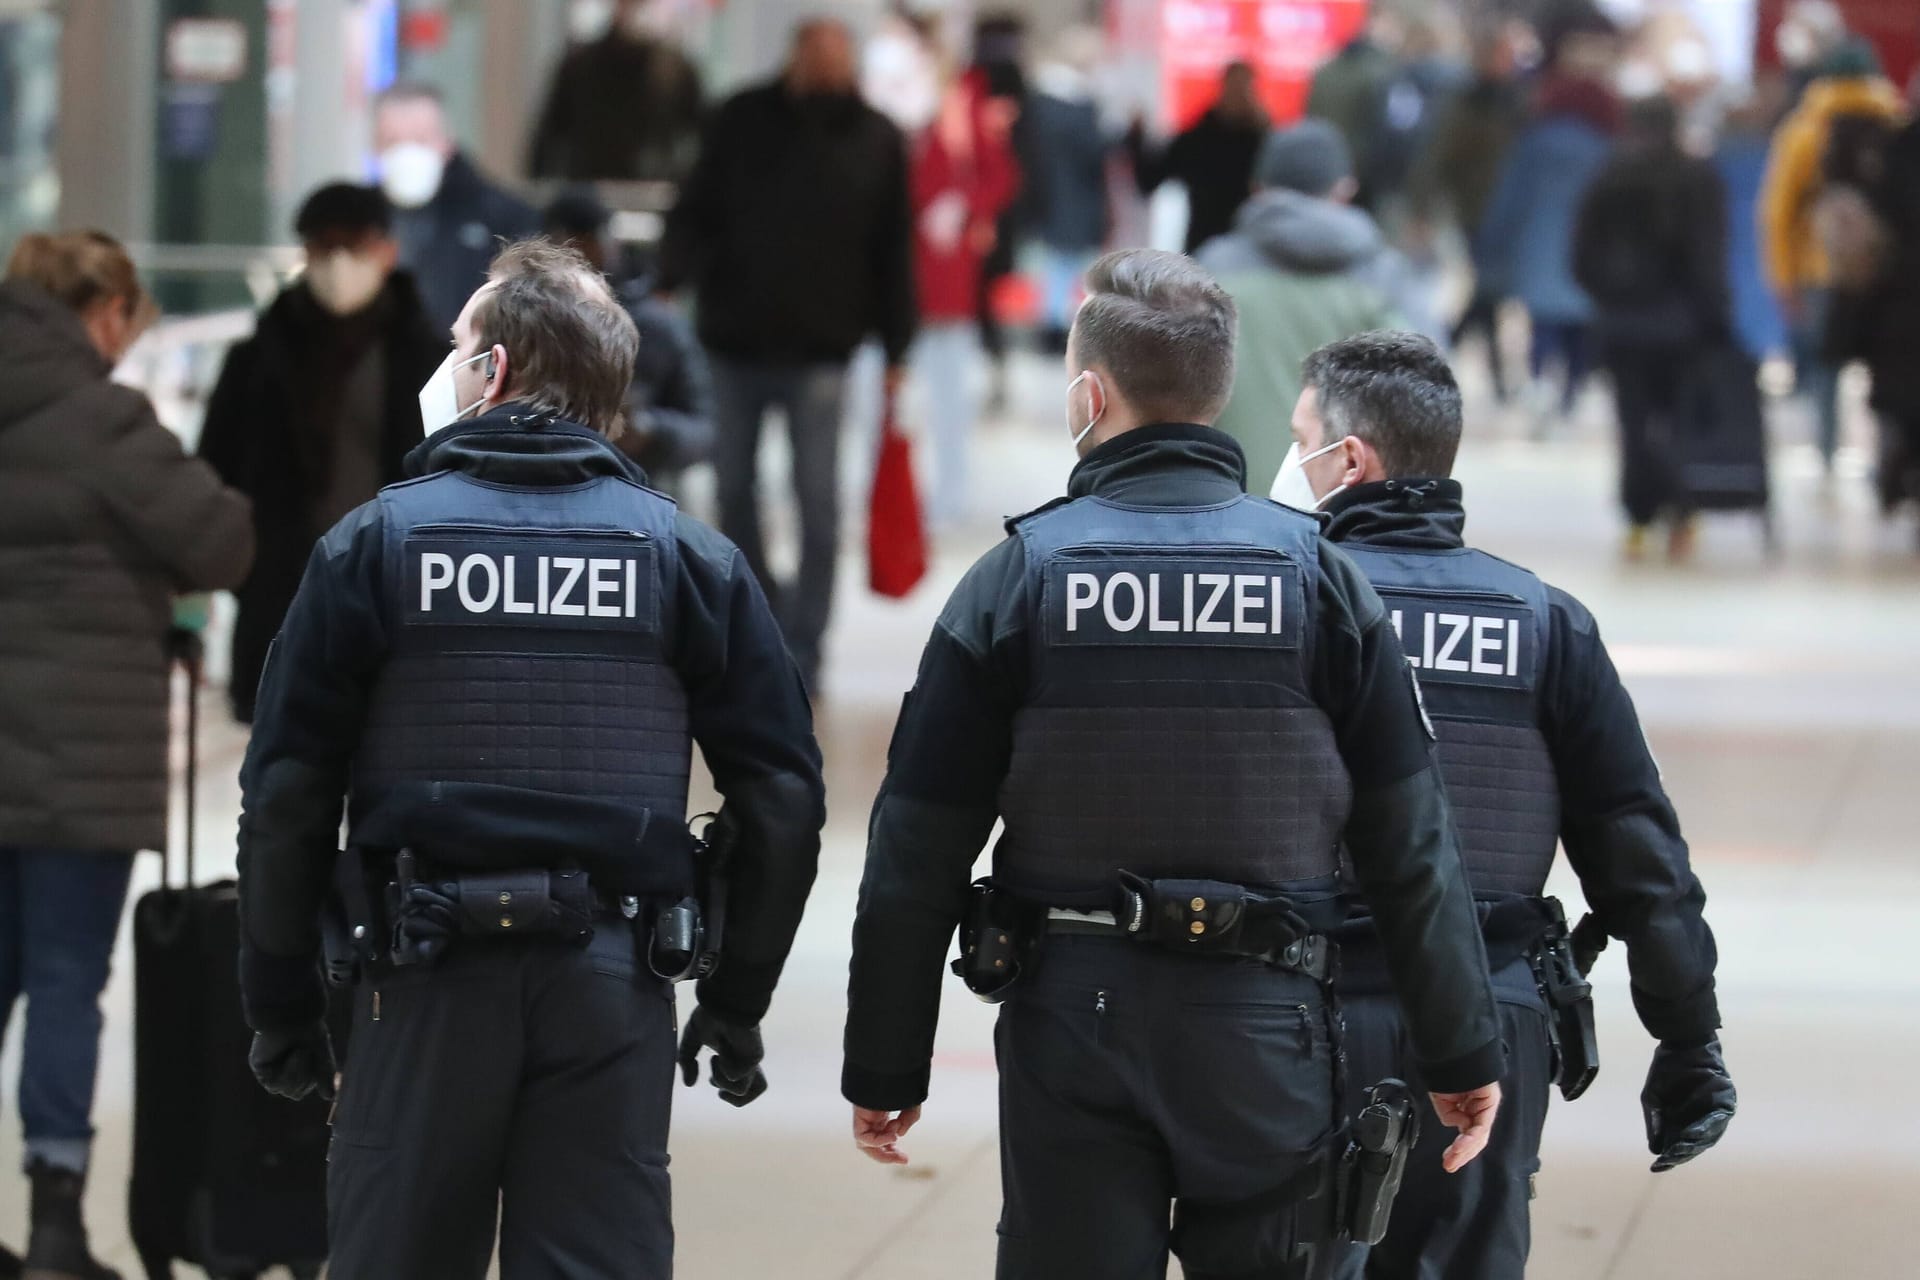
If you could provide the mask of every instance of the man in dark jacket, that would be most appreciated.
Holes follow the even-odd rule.
[[[1107,187],[1107,162],[1115,147],[1102,123],[1092,80],[1100,58],[1101,36],[1093,28],[1074,27],[1059,35],[1052,55],[1037,66],[1021,126],[1029,160],[1025,167],[1025,198],[1031,210],[1032,229],[1045,254],[1042,308],[1043,348],[1063,353],[1082,277],[1106,241],[1111,226]]]
[[[573,253],[537,241],[508,248],[456,324],[453,348],[423,401],[436,430],[408,458],[409,482],[391,486],[332,529],[316,549],[260,690],[259,717],[243,769],[239,850],[242,992],[257,1078],[280,1096],[334,1095],[335,1077],[319,971],[320,921],[347,812],[350,863],[376,891],[355,1005],[357,1032],[339,1098],[328,1178],[330,1265],[341,1276],[483,1278],[498,1239],[501,1274],[616,1280],[673,1273],[667,1138],[675,1053],[674,981],[702,972],[678,1057],[690,1085],[707,1050],[721,1096],[743,1107],[767,1090],[760,1027],[792,944],[815,873],[825,797],[808,705],[764,598],[736,549],[652,491],[606,436],[619,432],[637,335],[600,276]],[[686,830],[691,751],[697,744],[724,803],[712,830],[728,890],[724,938],[698,930],[714,904],[711,869]]]
[[[698,333],[712,359],[716,385],[716,461],[721,528],[739,545],[772,597],[790,645],[811,688],[817,679],[832,597],[839,538],[838,456],[847,362],[865,338],[877,334],[886,352],[889,386],[896,387],[916,323],[905,145],[896,127],[859,99],[852,36],[837,20],[815,20],[798,29],[787,68],[779,78],[736,95],[717,111],[661,244],[661,290],[692,286],[697,296]],[[758,454],[764,413],[777,406],[786,412],[801,525],[800,564],[796,581],[778,585],[770,571],[757,503]]]
[[[1621,432],[1620,498],[1629,522],[1627,550],[1632,558],[1643,554],[1649,527],[1663,516],[1670,520],[1669,553],[1678,560],[1690,553],[1694,526],[1670,442],[1683,426],[1683,396],[1701,351],[1732,334],[1727,277],[1725,189],[1712,165],[1681,151],[1676,110],[1667,99],[1647,99],[1633,105],[1627,139],[1589,188],[1574,229],[1574,276],[1597,308],[1594,329],[1613,383]]]
[[[403,458],[421,439],[417,392],[447,351],[448,335],[429,319],[410,272],[397,268],[387,202],[378,189],[335,183],[310,195],[295,221],[307,255],[307,269],[264,312],[253,335],[230,350],[207,409],[198,451],[224,479],[253,500],[259,551],[252,571],[238,591],[229,694],[235,718],[249,723],[264,656],[286,613],[315,540],[340,518],[401,477]]]
[[[1182,256],[1132,250],[1096,262],[1069,344],[1066,421],[1080,455],[1062,499],[1009,522],[1009,537],[970,569],[938,619],[896,729],[873,815],[854,937],[842,1091],[854,1107],[854,1140],[873,1160],[894,1165],[928,1094],[944,954],[967,908],[973,863],[998,821],[993,891],[1033,970],[981,966],[968,985],[1006,1000],[997,1031],[1004,1200],[998,1274],[1004,1280],[1163,1276],[1170,1248],[1193,1278],[1308,1276],[1323,1235],[1302,1209],[1334,1152],[1336,1045],[1323,931],[1346,916],[1336,852],[1343,833],[1391,954],[1414,1045],[1444,1123],[1462,1131],[1444,1157],[1451,1172],[1473,1160],[1496,1121],[1504,1054],[1452,824],[1406,663],[1378,597],[1308,516],[1246,494],[1240,449],[1211,425],[1233,382],[1233,302]]]
[[[501,245],[538,233],[539,216],[532,207],[488,179],[453,141],[439,90],[421,84],[399,84],[382,93],[375,107],[375,135],[381,186],[396,209],[395,224],[401,264],[413,271],[436,331],[449,330],[469,295],[485,280],[487,267]]]
[[[556,69],[532,140],[530,170],[534,178],[559,178],[571,181],[679,181],[690,168],[697,145],[704,96],[699,72],[683,51],[665,38],[660,20],[664,0],[622,0],[604,37],[571,50]]]
[[[608,275],[616,296],[634,322],[640,339],[628,401],[626,427],[614,442],[646,470],[650,484],[671,492],[676,478],[690,466],[708,460],[713,444],[713,389],[706,359],[684,317],[654,294],[651,274],[644,272],[620,278],[617,246],[608,240],[609,212],[589,188],[563,194],[550,203],[543,214],[548,236],[575,249],[598,270]]]
[[[118,1280],[91,1256],[80,1205],[93,1139],[91,1116],[99,1058],[100,1010],[136,853],[167,843],[171,596],[231,587],[244,575],[254,546],[245,499],[184,451],[142,394],[109,378],[151,310],[125,251],[98,232],[23,235],[0,285],[0,603],[0,1032],[25,1020],[20,1099],[26,1170],[33,1184],[27,1275]],[[0,1248],[0,1274],[19,1276],[20,1261]]]
[[[1657,1042],[1641,1100],[1656,1173],[1690,1160],[1715,1144],[1732,1118],[1737,1100],[1717,1042],[1716,947],[1703,915],[1705,896],[1628,695],[1586,608],[1525,570],[1464,546],[1462,487],[1449,478],[1462,429],[1460,390],[1433,343],[1411,333],[1373,333],[1344,340],[1312,355],[1294,425],[1308,497],[1332,517],[1325,529],[1376,586],[1420,682],[1483,930],[1508,1058],[1503,1105],[1485,1155],[1457,1177],[1442,1177],[1431,1154],[1445,1136],[1424,1131],[1408,1165],[1386,1239],[1371,1250],[1349,1249],[1333,1273],[1345,1280],[1451,1276],[1522,1280],[1530,1242],[1528,1212],[1551,1084],[1575,1078],[1582,1043],[1554,1031],[1580,1015],[1576,993],[1558,985],[1551,1004],[1540,989],[1554,949],[1567,956],[1557,903],[1542,896],[1557,844],[1564,846],[1592,912],[1574,933],[1582,972],[1611,936],[1626,943],[1634,1009]],[[1390,956],[1370,914],[1358,911],[1340,932],[1350,1092],[1383,1075],[1420,1078],[1406,1051],[1405,1026],[1419,1011],[1399,1006],[1390,991]]]
[[[1127,137],[1139,190],[1149,196],[1165,181],[1179,181],[1187,189],[1189,213],[1184,249],[1190,253],[1209,240],[1230,230],[1236,212],[1250,194],[1256,159],[1269,130],[1269,119],[1258,95],[1258,74],[1251,64],[1236,61],[1223,71],[1219,100],[1189,128],[1177,135],[1161,154],[1155,155],[1145,142],[1144,127],[1137,122]]]

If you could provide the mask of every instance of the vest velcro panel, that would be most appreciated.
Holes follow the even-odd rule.
[[[1543,891],[1559,835],[1560,811],[1556,777],[1544,738],[1536,727],[1436,719],[1437,756],[1461,842],[1470,881],[1475,892],[1538,896]]]

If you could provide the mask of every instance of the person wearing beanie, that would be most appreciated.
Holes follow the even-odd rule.
[[[1247,458],[1247,490],[1260,496],[1270,491],[1290,442],[1288,421],[1299,395],[1302,360],[1320,346],[1360,332],[1400,326],[1408,272],[1404,259],[1387,245],[1372,217],[1350,204],[1358,190],[1352,153],[1340,132],[1327,121],[1310,119],[1268,136],[1255,163],[1253,194],[1239,210],[1232,231],[1201,246],[1195,256],[1235,300],[1241,315],[1233,396],[1217,424],[1238,440]]]

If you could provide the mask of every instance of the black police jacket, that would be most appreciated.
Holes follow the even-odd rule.
[[[1035,610],[1025,540],[1012,536],[981,559],[960,583],[936,624],[893,737],[886,778],[875,806],[854,937],[843,1080],[844,1096],[860,1107],[894,1110],[918,1104],[927,1092],[945,952],[964,911],[972,865],[1001,813],[1003,786],[1010,772],[1017,717],[1033,700]],[[1504,1054],[1486,980],[1484,951],[1408,669],[1377,596],[1343,553],[1321,541],[1307,589],[1313,600],[1307,691],[1328,722],[1355,796],[1345,836],[1386,934],[1420,1062],[1432,1088],[1460,1091],[1490,1083],[1503,1073]],[[1074,468],[1068,499],[1094,497],[1136,508],[1190,509],[1232,503],[1244,497],[1244,458],[1233,439],[1207,426],[1165,425],[1139,429],[1099,446]]]
[[[1635,1008],[1649,1033],[1664,1041],[1701,1043],[1720,1025],[1715,990],[1716,946],[1703,914],[1705,898],[1634,709],[1589,611],[1567,593],[1545,585],[1546,622],[1543,653],[1537,657],[1535,705],[1559,797],[1559,836],[1589,904],[1607,934],[1626,942]],[[1449,479],[1383,481],[1348,489],[1328,501],[1329,538],[1346,546],[1430,554],[1433,587],[1477,585],[1475,563],[1456,554],[1464,547],[1462,486]],[[1369,967],[1364,936],[1348,938],[1343,954],[1356,977]],[[1503,940],[1489,936],[1489,952],[1498,953]]]
[[[314,981],[319,911],[330,886],[344,801],[351,799],[351,840],[375,848],[433,843],[436,862],[488,865],[578,860],[618,889],[671,891],[686,875],[681,834],[689,742],[698,744],[738,828],[727,939],[719,971],[700,986],[701,1001],[737,1021],[758,1022],[770,1000],[815,873],[825,803],[820,758],[802,685],[758,584],[735,547],[643,486],[644,474],[598,433],[514,405],[433,434],[407,460],[417,479],[391,487],[341,521],[317,546],[261,682],[253,735],[243,769],[239,849],[244,994],[251,1025],[280,1028],[317,1015],[323,1002]]]

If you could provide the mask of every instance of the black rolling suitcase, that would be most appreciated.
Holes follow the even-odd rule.
[[[1741,511],[1759,514],[1768,549],[1774,548],[1764,403],[1755,360],[1729,341],[1702,350],[1689,373],[1672,445],[1679,490],[1691,509],[1704,512]]]
[[[214,1277],[251,1277],[274,1266],[286,1266],[297,1276],[318,1275],[326,1252],[325,1168],[329,1133],[327,1104],[313,1100],[296,1104],[271,1096],[253,1079],[246,1060],[251,1035],[243,1022],[238,985],[239,922],[235,881],[195,886],[193,853],[198,721],[198,652],[184,654],[189,686],[185,886],[172,884],[170,859],[162,888],[142,896],[134,913],[135,1007],[135,1118],[129,1206],[131,1235],[150,1280],[169,1276],[175,1258],[198,1266]]]

